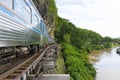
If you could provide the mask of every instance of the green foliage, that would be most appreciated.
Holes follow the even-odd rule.
[[[71,24],[68,20],[60,18],[59,16],[58,19],[58,25],[55,32],[55,38],[58,43],[64,42],[64,35],[69,34],[71,34],[71,30],[73,33],[74,29],[73,25],[74,24],[70,25]],[[71,38],[71,35],[70,36]]]
[[[91,51],[96,49],[97,50],[99,49],[112,47],[113,39],[109,37],[103,37],[97,33],[93,31],[85,29],[77,28],[72,23],[65,19],[63,19],[59,17],[58,18],[58,26],[55,33],[55,37],[57,42],[60,43],[64,42],[68,43],[72,43],[71,44],[79,49],[84,50],[90,52],[91,52]]]
[[[111,48],[112,46],[113,45],[109,42],[106,42],[104,46],[106,48]]]
[[[55,3],[55,0],[50,0],[48,1],[49,3],[49,11],[48,12],[50,13],[48,13],[50,17],[49,17],[52,22],[54,22],[54,23],[57,27],[58,23],[58,19],[57,10]]]
[[[94,80],[96,73],[96,72],[93,67],[91,63],[90,64],[87,58],[86,54],[80,53],[76,48],[69,44],[64,43],[63,46],[64,46],[62,50],[63,50],[63,54],[65,62],[66,69],[66,73],[69,73],[71,76],[71,80]]]
[[[66,73],[69,73],[71,76],[71,80],[94,80],[96,75],[96,72],[93,66],[89,61],[87,57],[87,53],[89,53],[94,50],[96,49],[96,50],[105,48],[112,47],[112,44],[113,40],[109,37],[103,37],[97,33],[96,32],[85,29],[77,28],[72,23],[65,19],[63,19],[59,17],[58,18],[58,25],[56,29],[55,36],[57,42],[62,44],[62,49],[64,60],[65,61]]]
[[[64,74],[65,73],[64,64],[64,60],[62,58],[58,58],[56,61],[56,66],[57,66],[55,70],[55,73],[60,74]]]
[[[108,37],[104,37],[102,41],[103,44],[104,42],[104,47],[107,48],[111,48],[112,46],[112,44],[114,40],[112,38]]]
[[[117,38],[113,39],[114,44],[119,44],[120,46],[120,38]]]
[[[63,38],[64,38],[64,42],[69,43],[70,43],[70,35],[69,34],[65,34]]]

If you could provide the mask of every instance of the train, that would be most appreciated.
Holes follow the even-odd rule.
[[[55,40],[48,34],[47,27],[42,18],[39,12],[35,6],[32,0],[0,0],[0,64],[3,64],[3,62],[7,62],[12,59],[16,58],[23,55],[36,53],[41,49],[47,45],[49,45],[55,43]]]

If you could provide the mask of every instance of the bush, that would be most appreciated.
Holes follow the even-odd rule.
[[[66,73],[69,73],[71,76],[71,80],[94,80],[96,73],[95,69],[94,68],[90,62],[89,62],[85,53],[83,51],[83,54],[78,51],[78,49],[77,49],[71,45],[69,44],[64,43],[62,46],[64,47],[62,47],[64,59],[65,61]]]

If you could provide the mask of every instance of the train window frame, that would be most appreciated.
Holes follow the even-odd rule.
[[[36,13],[37,12],[33,12],[32,17],[32,23],[34,26],[34,20],[36,23],[36,20],[38,24],[39,22],[39,18]]]
[[[23,5],[24,8],[30,15],[30,23],[32,23],[32,10],[28,3],[25,1],[27,0],[23,0],[25,3],[30,9],[30,14],[29,12]]]
[[[29,15],[30,13],[26,7],[24,5],[23,7],[26,11]]]
[[[29,22],[27,20],[26,22],[30,23],[31,25],[32,21],[32,9],[29,4],[28,4],[26,0],[22,0],[24,3],[30,10],[30,13],[25,7],[25,6],[23,6],[24,10],[28,13],[30,17]],[[14,5],[16,4],[15,1],[16,0],[12,0],[13,2],[13,9],[14,11],[16,6]],[[20,18],[25,21],[23,18],[22,19],[20,15]]]
[[[37,20],[38,23],[39,21],[39,19],[37,15],[35,13],[34,15],[36,16]]]
[[[44,32],[44,26],[45,28],[43,20],[41,20],[40,27],[40,28],[42,35]]]
[[[14,10],[14,0],[12,0],[12,10]]]
[[[10,6],[7,5],[3,2],[1,2],[3,0],[0,1],[0,5],[1,4],[11,10],[13,9],[13,0],[11,0],[11,1]],[[9,0],[9,1],[10,1],[10,0]]]

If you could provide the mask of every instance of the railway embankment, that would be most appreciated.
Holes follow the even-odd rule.
[[[44,66],[45,70],[44,74],[43,75],[41,80],[70,80],[70,75],[65,73],[65,66],[63,56],[61,52],[61,49],[59,44],[58,47],[55,53],[53,49],[53,52],[49,54],[49,58],[47,62],[46,62]]]

